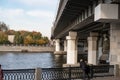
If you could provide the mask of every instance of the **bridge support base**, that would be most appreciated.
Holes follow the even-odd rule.
[[[67,64],[77,64],[77,45],[76,40],[77,32],[74,32],[70,31],[69,34],[70,35],[66,37],[67,41]]]

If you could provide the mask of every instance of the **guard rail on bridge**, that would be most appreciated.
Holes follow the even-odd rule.
[[[4,74],[4,80],[69,80],[78,79],[82,79],[82,71],[80,67],[65,67],[63,68],[49,68],[35,69],[37,70],[33,69],[29,69],[13,70],[3,70]],[[115,72],[117,68],[118,67],[116,67],[113,65],[93,65],[95,66],[90,66],[90,76],[91,78],[96,77],[101,77],[110,76],[114,76],[116,75],[115,73],[117,72]]]

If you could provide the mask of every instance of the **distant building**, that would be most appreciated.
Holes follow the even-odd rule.
[[[14,39],[15,35],[8,35],[8,39],[12,44],[14,41]]]

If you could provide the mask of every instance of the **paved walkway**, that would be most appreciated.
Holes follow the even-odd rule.
[[[97,77],[90,80],[120,80],[120,77],[115,78],[117,77]]]

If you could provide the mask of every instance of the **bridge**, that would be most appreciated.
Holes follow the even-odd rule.
[[[54,24],[51,30],[52,30],[51,38],[55,43],[56,48],[55,52],[58,52],[63,51],[67,52],[67,65],[74,65],[78,63],[78,54],[83,54],[81,55],[87,54],[87,60],[89,64],[91,64],[96,65],[105,63],[114,64],[112,65],[119,64],[120,66],[120,49],[120,35],[119,37],[120,31],[120,0],[60,0],[58,9],[55,21],[54,20]]]

